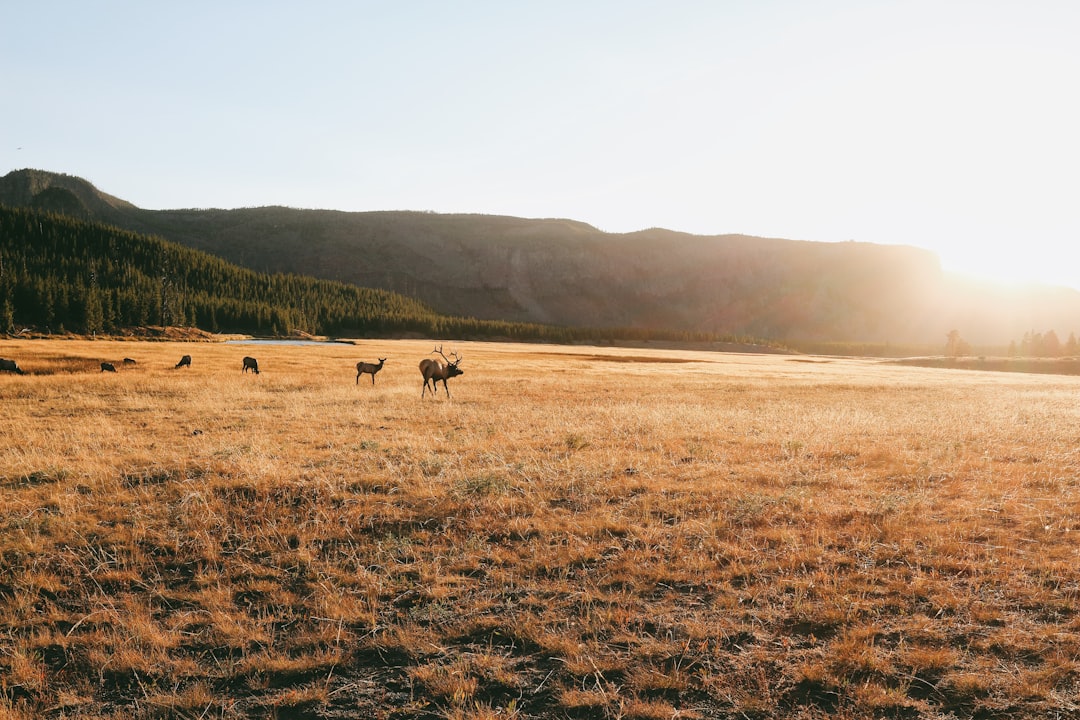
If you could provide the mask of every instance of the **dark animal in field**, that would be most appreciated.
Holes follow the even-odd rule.
[[[7,359],[0,359],[0,371],[6,371],[13,372],[20,375],[25,373],[17,366],[16,361]]]
[[[428,382],[431,381],[433,395],[437,394],[437,385],[440,380],[443,382],[447,397],[450,397],[447,379],[461,375],[465,372],[458,367],[463,357],[456,352],[451,353],[455,358],[452,362],[443,354],[441,345],[431,352],[440,354],[442,360],[427,358],[420,362],[419,367],[424,379],[424,386],[422,390],[422,399],[428,386]]]
[[[259,374],[259,370],[257,360],[251,357],[243,357],[243,367],[242,372],[245,373],[249,370],[252,370],[255,374]]]
[[[373,386],[375,383],[375,374],[383,368],[386,358],[380,358],[378,364],[363,362],[358,362],[356,366],[357,371],[356,380],[356,384],[358,384],[361,374],[369,373],[371,376]]]
[[[123,360],[123,364],[126,365],[135,365],[137,361],[131,358],[124,358]]]
[[[184,355],[176,365],[175,368],[187,367],[191,366],[191,355]]]
[[[102,362],[100,365],[100,372],[117,372],[113,364],[106,362]]]

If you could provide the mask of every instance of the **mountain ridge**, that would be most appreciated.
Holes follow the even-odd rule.
[[[533,219],[481,214],[443,214],[414,211],[349,212],[269,206],[261,208],[146,210],[102,192],[84,179],[25,169],[0,177],[0,203],[76,214],[199,249],[260,272],[292,272],[405,294],[448,314],[488,319],[574,326],[618,326],[749,335],[777,340],[944,344],[945,335],[954,328],[971,343],[1004,345],[1030,330],[1069,333],[1080,327],[1080,291],[1038,285],[1019,290],[963,280],[943,273],[936,254],[916,247],[855,242],[827,243],[733,234],[704,236],[657,228],[619,234],[602,232],[589,224],[564,218]]]

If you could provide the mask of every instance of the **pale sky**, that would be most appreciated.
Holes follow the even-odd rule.
[[[793,239],[915,245],[937,252],[945,268],[1000,280],[1032,280],[1080,287],[1080,2],[1040,0],[800,0],[691,1],[581,0],[216,2],[98,1],[5,2],[0,34],[0,174],[26,167],[78,175],[113,195],[149,209],[278,205],[345,210],[416,210],[573,218],[614,233],[657,227],[700,234],[740,233]]]

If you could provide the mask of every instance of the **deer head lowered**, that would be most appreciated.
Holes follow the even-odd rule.
[[[428,382],[432,381],[432,395],[437,394],[437,385],[440,380],[443,382],[447,397],[450,397],[447,379],[461,375],[465,372],[458,367],[463,357],[454,351],[451,355],[455,358],[452,362],[442,351],[442,346],[438,346],[431,352],[440,354],[442,360],[427,358],[420,362],[419,367],[424,379],[424,386],[422,390],[422,399],[428,387]]]

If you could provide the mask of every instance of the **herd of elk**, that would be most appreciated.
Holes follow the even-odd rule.
[[[451,352],[452,360],[445,355],[440,344],[431,353],[437,353],[442,359],[426,358],[420,361],[419,368],[424,381],[421,395],[422,399],[430,386],[433,395],[437,395],[438,382],[442,382],[448,399],[450,394],[447,382],[449,378],[461,375],[465,372],[459,367],[463,358],[458,352]],[[370,373],[373,387],[376,374],[383,368],[387,358],[379,358],[378,364],[361,361],[356,364],[356,382],[358,386],[361,375]],[[250,370],[256,374],[260,374],[257,359],[246,355],[243,359],[242,373],[246,373]],[[0,371],[7,371],[24,374],[14,360],[0,359]],[[192,362],[190,355],[183,355],[174,368],[190,367]],[[115,366],[108,362],[100,362],[100,372],[116,372]],[[124,365],[133,365],[137,362],[130,358],[124,358]]]
[[[437,393],[437,385],[440,380],[444,383],[444,389],[448,398],[450,397],[447,380],[452,377],[462,375],[464,371],[458,368],[463,356],[455,352],[451,353],[455,359],[451,362],[442,351],[442,346],[438,346],[431,352],[440,354],[442,360],[427,358],[420,361],[419,368],[424,380],[424,385],[422,391],[422,399],[431,380],[433,396]]]
[[[366,373],[371,375],[372,383],[374,386],[375,382],[375,375],[383,368],[386,358],[380,358],[378,364],[364,362],[362,361],[356,364],[357,373],[356,378],[356,384],[358,384],[360,376]]]

